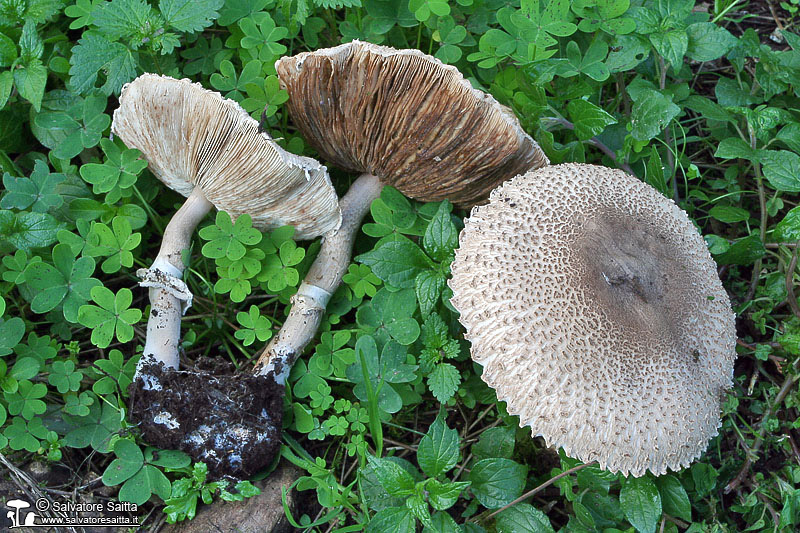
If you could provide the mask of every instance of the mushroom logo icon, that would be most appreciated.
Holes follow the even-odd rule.
[[[30,507],[31,504],[23,500],[14,499],[8,501],[6,504],[7,507],[13,509],[13,511],[7,511],[7,517],[11,522],[10,529],[25,526],[33,525],[37,514],[32,512],[28,512],[25,517],[24,523],[20,522],[20,510]]]

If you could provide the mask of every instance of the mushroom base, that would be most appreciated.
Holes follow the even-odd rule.
[[[272,376],[224,375],[220,372],[192,372],[169,369],[159,362],[148,362],[141,366],[139,378],[130,386],[131,399],[130,406],[132,417],[138,421],[145,441],[160,448],[181,450],[207,465],[209,479],[230,478],[240,479],[249,477],[270,464],[280,451],[284,387],[276,383]]]

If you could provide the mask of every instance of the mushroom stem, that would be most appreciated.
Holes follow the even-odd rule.
[[[188,248],[195,228],[213,206],[199,187],[195,187],[185,202],[172,218],[166,227],[159,252],[150,269],[141,269],[137,273],[142,280],[141,286],[148,287],[151,306],[147,327],[147,336],[142,358],[137,368],[137,378],[142,364],[153,359],[169,368],[177,369],[179,365],[178,347],[180,339],[180,322],[182,314],[191,302],[191,293],[180,278],[185,268],[182,257],[182,251]]]
[[[338,287],[350,261],[355,235],[372,202],[379,196],[383,186],[379,178],[369,174],[362,174],[352,185],[340,202],[342,217],[341,227],[325,236],[319,253],[292,300],[293,304],[288,317],[278,333],[263,350],[256,365],[256,375],[266,375],[273,371],[276,383],[283,384],[295,360],[315,334],[320,324],[329,300]]]

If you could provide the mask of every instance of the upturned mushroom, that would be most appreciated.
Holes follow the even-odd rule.
[[[143,355],[138,365],[135,385],[138,396],[131,409],[139,417],[148,442],[165,447],[182,448],[229,474],[253,472],[254,464],[246,455],[248,446],[279,435],[282,409],[282,390],[275,393],[254,377],[231,380],[221,377],[177,371],[181,315],[191,303],[192,295],[181,278],[184,268],[182,252],[188,248],[193,230],[213,206],[236,217],[247,212],[256,228],[267,229],[289,224],[295,227],[297,238],[308,239],[336,230],[342,220],[338,201],[325,167],[313,159],[297,156],[281,149],[237,103],[190,82],[146,73],[124,87],[111,129],[130,147],[140,150],[154,175],[172,189],[189,198],[168,223],[160,249],[151,268],[138,270],[142,286],[149,287],[151,306]],[[236,414],[240,422],[229,422],[230,414],[241,409],[254,413],[248,421]],[[234,452],[225,457],[212,457],[213,448],[228,446]]]
[[[283,58],[275,64],[280,81],[291,97],[286,104],[295,125],[323,158],[348,171],[361,174],[341,201],[343,220],[341,229],[325,238],[318,257],[293,300],[293,307],[284,325],[263,352],[258,363],[262,375],[273,371],[281,384],[298,354],[316,333],[327,303],[339,284],[350,259],[354,236],[366,211],[385,185],[391,185],[407,196],[424,201],[449,200],[460,205],[471,205],[484,199],[495,185],[525,170],[546,165],[549,161],[534,140],[523,131],[514,115],[491,96],[473,88],[455,67],[449,66],[417,50],[401,50],[355,41],[335,47]]]
[[[586,164],[566,164],[542,168],[514,178],[493,191],[488,204],[473,209],[461,234],[449,284],[454,294],[452,301],[465,328],[473,359],[483,366],[482,380],[497,390],[498,399],[507,402],[508,410],[550,444],[585,462],[596,460],[603,468],[641,477],[647,469],[658,475],[685,467],[702,453],[720,425],[720,403],[732,382],[736,335],[730,303],[704,241],[684,211],[649,186],[623,172]]]

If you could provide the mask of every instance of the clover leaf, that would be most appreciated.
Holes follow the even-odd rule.
[[[26,275],[27,283],[36,293],[31,303],[31,310],[37,313],[46,313],[63,303],[63,314],[67,321],[77,323],[78,308],[89,300],[91,288],[100,285],[100,281],[92,277],[95,267],[95,261],[90,257],[82,257],[78,259],[68,244],[59,244],[54,247],[52,256],[53,265],[43,262],[35,263],[28,268]]]
[[[134,264],[132,251],[141,243],[141,233],[132,233],[131,225],[127,217],[117,215],[112,221],[110,229],[105,223],[95,223],[92,227],[92,232],[96,237],[96,244],[89,246],[86,253],[93,257],[108,256],[101,265],[101,270],[108,274],[119,271],[123,267],[130,267]]]
[[[142,159],[140,150],[121,148],[113,141],[103,138],[100,142],[102,149],[106,156],[106,160],[103,164],[93,163],[87,163],[81,167],[80,173],[84,180],[93,185],[94,194],[106,193],[106,203],[112,204],[130,195],[128,189],[136,183],[137,177],[147,165],[146,161]]]
[[[247,312],[237,312],[237,321],[244,327],[235,332],[235,337],[241,340],[245,346],[251,345],[257,339],[262,342],[266,341],[272,336],[272,332],[270,328],[270,322],[268,318],[261,315],[258,307],[253,304]]]
[[[16,178],[7,173],[3,174],[3,184],[8,193],[0,200],[0,207],[7,209],[29,209],[34,212],[46,212],[50,209],[60,207],[64,200],[56,190],[56,186],[67,178],[62,174],[50,173],[47,164],[41,160],[36,160],[33,171],[30,178]]]
[[[39,400],[47,394],[47,387],[42,383],[33,383],[27,379],[19,382],[17,391],[13,393],[4,392],[4,396],[8,404],[8,412],[13,415],[22,415],[25,419],[30,420],[36,415],[44,413],[46,409],[45,401]]]
[[[94,345],[104,349],[109,346],[115,335],[119,342],[128,342],[134,337],[134,330],[132,325],[138,322],[143,315],[140,309],[129,309],[132,299],[132,292],[126,288],[122,288],[115,294],[104,286],[94,286],[90,292],[92,300],[99,305],[88,304],[80,307],[78,313],[78,322],[87,327],[92,328],[91,340]]]
[[[117,388],[123,396],[128,396],[128,386],[132,383],[138,357],[133,357],[125,363],[123,353],[116,349],[109,350],[108,359],[99,359],[94,362],[94,366],[99,369],[98,373],[102,376],[93,384],[92,389],[97,395],[104,395],[115,391]]]
[[[75,363],[69,359],[65,361],[57,361],[53,362],[50,374],[48,378],[48,382],[57,389],[59,393],[64,394],[68,392],[77,392],[80,388],[81,381],[83,378],[83,372],[75,367]]]
[[[232,222],[229,214],[220,210],[215,217],[215,224],[202,228],[199,233],[201,238],[208,241],[202,248],[203,255],[210,258],[218,258],[227,257],[230,261],[235,261],[245,256],[246,252],[245,245],[256,245],[263,239],[261,233],[256,229],[252,228],[252,220],[249,214],[244,214],[238,217],[235,223]]]
[[[59,159],[70,159],[76,156],[85,149],[96,146],[100,142],[103,133],[109,126],[111,122],[111,117],[104,113],[107,103],[107,97],[99,95],[89,95],[85,99],[77,98],[74,103],[65,110],[45,111],[38,113],[33,121],[35,127],[46,131],[48,135],[43,135],[34,131],[39,139],[44,145],[53,150],[53,155]]]

